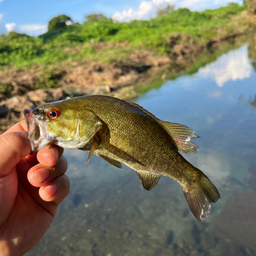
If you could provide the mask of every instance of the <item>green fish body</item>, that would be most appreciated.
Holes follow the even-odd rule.
[[[220,197],[219,192],[203,172],[191,165],[178,151],[189,153],[197,153],[198,146],[190,142],[190,138],[197,138],[196,133],[186,126],[174,123],[165,122],[158,119],[153,115],[138,105],[134,103],[107,96],[100,96],[94,95],[75,98],[41,105],[33,110],[24,110],[24,114],[26,119],[33,152],[36,152],[41,148],[48,144],[56,144],[64,148],[78,149],[90,152],[87,163],[93,154],[97,155],[109,163],[119,168],[122,168],[121,162],[125,164],[136,171],[145,189],[150,190],[156,185],[162,175],[172,178],[180,184],[182,188],[186,199],[192,212],[201,223],[209,216],[211,204],[216,202]]]

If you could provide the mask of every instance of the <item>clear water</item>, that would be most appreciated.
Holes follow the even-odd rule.
[[[68,176],[71,180],[71,192],[60,207],[54,222],[43,238],[27,255],[81,255],[96,256],[193,255],[256,255],[256,99],[256,74],[253,66],[254,60],[249,59],[248,46],[246,45],[222,55],[214,62],[207,65],[194,74],[180,77],[173,81],[167,81],[158,89],[152,90],[137,99],[137,103],[161,119],[184,124],[196,131],[200,138],[193,141],[199,145],[200,149],[196,155],[184,155],[190,162],[209,176],[220,192],[221,198],[217,203],[212,205],[211,215],[205,223],[199,223],[190,212],[180,186],[169,178],[162,177],[158,185],[149,192],[143,189],[135,172],[128,168],[120,170],[95,157],[85,166],[87,154],[79,151],[65,151],[69,164]],[[250,57],[253,55],[250,47]]]

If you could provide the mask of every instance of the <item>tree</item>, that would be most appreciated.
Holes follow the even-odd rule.
[[[48,24],[48,31],[54,31],[60,29],[64,29],[68,26],[67,25],[73,24],[73,22],[71,18],[70,17],[63,14],[58,16],[57,16],[51,19]]]
[[[175,6],[174,5],[166,4],[168,5],[164,8],[158,7],[157,10],[157,16],[161,16],[166,15],[174,11]]]
[[[246,7],[248,12],[252,14],[256,14],[256,0],[244,0],[244,3]]]
[[[233,2],[229,2],[228,5],[229,6],[238,6],[239,4]]]
[[[84,20],[85,24],[87,22],[93,22],[103,20],[108,20],[108,18],[104,15],[101,13],[95,14],[97,13],[93,13],[91,14],[83,16],[85,17],[85,22]]]

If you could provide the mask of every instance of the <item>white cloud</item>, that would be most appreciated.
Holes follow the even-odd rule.
[[[152,0],[152,3],[159,6],[160,5],[164,4],[165,3],[170,3],[175,1],[172,0]]]
[[[126,11],[125,9],[123,12],[119,12],[115,13],[112,17],[114,20],[121,21],[125,21],[142,19],[144,17],[150,12],[153,6],[152,2],[148,2],[144,1],[140,3],[139,10],[136,11],[131,8]]]
[[[181,8],[189,8],[194,6],[202,2],[203,2],[202,0],[183,0],[180,5]],[[204,0],[204,1],[204,3],[208,1],[206,0]],[[211,1],[213,0],[209,0]]]
[[[69,20],[65,22],[67,26],[74,24],[73,23],[73,22]]]
[[[219,88],[225,85],[224,84],[230,80],[234,80],[233,81],[241,79],[248,78],[251,76],[252,68],[250,60],[248,56],[247,45],[237,50],[232,51],[227,54],[225,54],[218,58],[214,63],[210,64],[203,68],[199,69],[198,75],[212,77],[215,81]]]
[[[5,27],[9,33],[10,32],[13,31],[16,25],[16,23],[7,23],[6,22]]]
[[[3,15],[0,14],[0,21],[0,25],[3,23],[2,25],[3,25],[2,27],[5,27],[8,33],[15,30],[16,32],[20,33],[24,33],[31,36],[37,36],[47,32],[47,25],[37,24],[33,24],[19,25],[19,26],[14,23],[7,23],[6,24],[3,19]],[[1,25],[0,27],[0,29],[1,29]]]
[[[19,30],[21,33],[25,33],[31,36],[37,36],[47,32],[47,25],[35,24],[28,24],[26,25],[21,25],[19,26]]]

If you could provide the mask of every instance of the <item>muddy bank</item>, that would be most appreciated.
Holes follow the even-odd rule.
[[[53,72],[51,79],[55,82],[54,88],[35,89],[35,86],[38,82],[38,76],[37,72],[32,72],[8,70],[0,73],[1,86],[7,86],[12,89],[0,94],[0,133],[6,130],[11,125],[23,119],[22,112],[24,108],[33,108],[43,103],[48,102],[65,99],[71,97],[94,94],[109,95],[115,96],[121,98],[132,98],[137,96],[135,88],[141,84],[145,84],[155,77],[159,75],[164,68],[168,67],[171,62],[169,58],[162,57],[147,63],[135,62],[119,62],[110,64],[86,63],[71,67],[65,68],[60,71]]]

